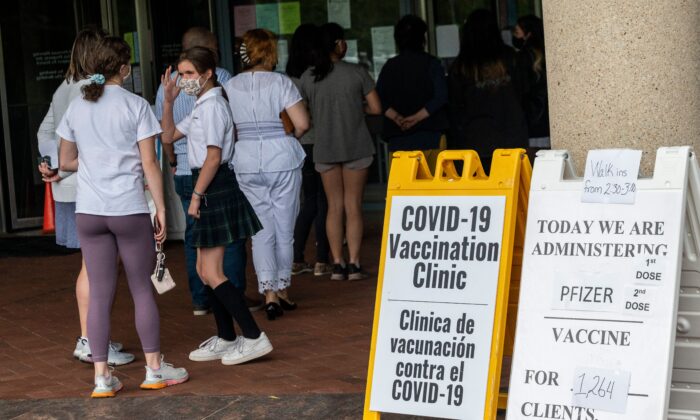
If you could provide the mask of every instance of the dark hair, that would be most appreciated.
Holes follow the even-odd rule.
[[[414,15],[404,15],[397,23],[394,28],[394,39],[399,52],[410,51],[423,51],[425,42],[425,37],[428,28],[426,23],[419,17]]]
[[[130,64],[131,56],[130,46],[120,37],[109,36],[102,39],[94,53],[94,65],[93,72],[103,76],[105,82],[118,74],[122,66]],[[104,82],[100,84],[93,82],[82,87],[83,97],[89,101],[96,102],[102,95],[104,91]]]
[[[291,77],[299,78],[307,68],[314,64],[320,48],[320,31],[319,27],[313,24],[308,23],[298,26],[292,37],[289,50],[289,56],[285,71]]]
[[[508,48],[503,42],[496,17],[491,11],[484,9],[477,9],[470,14],[462,28],[460,48],[459,54],[452,66],[453,71],[471,80],[478,88],[489,87],[497,87],[510,81],[504,58]]]
[[[325,24],[321,25],[320,29],[321,35],[321,45],[315,61],[313,73],[315,82],[318,82],[324,79],[333,69],[333,63],[331,59],[331,54],[336,50],[336,44],[338,40],[344,40],[344,31],[342,27],[336,23],[330,22]]]
[[[530,50],[533,55],[533,70],[539,77],[543,71],[545,56],[544,29],[542,20],[538,17],[534,15],[527,15],[517,19],[517,24],[527,36],[525,40],[525,47]]]
[[[266,29],[257,28],[245,32],[242,38],[245,45],[245,50],[247,62],[243,56],[241,58],[245,69],[258,65],[262,65],[270,70],[274,69],[277,63],[277,36],[272,32]]]
[[[102,28],[85,28],[78,33],[75,39],[72,47],[70,61],[68,69],[65,75],[65,80],[69,83],[84,79],[92,73],[94,52],[96,51],[101,40],[108,35]]]
[[[199,74],[203,74],[208,70],[212,70],[212,74],[211,78],[213,86],[221,87],[216,73],[217,63],[217,54],[211,49],[204,47],[196,46],[182,52],[179,57],[177,64],[183,61],[189,61],[194,67]],[[225,90],[222,95],[228,100]]]

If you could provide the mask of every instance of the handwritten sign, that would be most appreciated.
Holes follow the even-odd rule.
[[[642,152],[638,150],[624,149],[604,149],[602,150],[592,150],[588,153],[585,172],[584,176],[582,202],[593,203],[622,204],[634,204],[637,187],[636,184]]]
[[[686,211],[687,149],[659,150],[653,178],[638,179],[634,204],[581,203],[582,180],[562,179],[566,155],[557,151],[540,154],[532,176],[523,258],[515,342],[508,399],[507,420],[545,419],[628,420],[666,419],[668,410],[682,253],[683,227]],[[600,167],[615,171],[623,167],[615,161],[591,159]]]
[[[596,409],[619,413],[624,413],[626,409],[630,380],[630,371],[611,370],[588,367],[578,367],[574,373],[574,381],[572,391],[572,403],[576,406],[593,409]]]

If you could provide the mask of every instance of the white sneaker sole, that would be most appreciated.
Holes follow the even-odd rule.
[[[252,353],[243,358],[232,360],[228,360],[222,357],[222,364],[227,365],[235,365],[244,363],[266,355],[273,350],[273,346],[269,343],[268,345],[260,349],[254,353]]]
[[[131,363],[135,360],[135,356],[132,356],[134,357],[125,360],[121,360],[118,362],[116,362],[112,360],[108,360],[107,363],[110,366],[120,366],[125,365]],[[78,358],[81,362],[86,363],[92,364],[94,363],[92,359],[89,355],[84,355]]]
[[[218,355],[202,356],[198,356],[190,354],[189,356],[189,360],[199,362],[201,362],[219,360],[225,355],[223,354]]]

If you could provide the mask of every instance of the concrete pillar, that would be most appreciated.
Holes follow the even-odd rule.
[[[656,148],[663,146],[693,145],[696,152],[700,150],[700,0],[585,0],[543,0],[543,16],[545,27],[552,147],[571,150],[580,175],[583,171],[587,150],[595,148],[624,147],[644,150],[641,172],[647,176],[652,173]]]

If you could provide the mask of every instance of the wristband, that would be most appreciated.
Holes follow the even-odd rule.
[[[204,203],[204,206],[207,207],[207,203],[206,194],[202,194],[193,189],[193,195],[194,195],[202,199]]]
[[[177,166],[177,161],[173,162],[169,162],[169,166],[172,168],[176,168]]]

